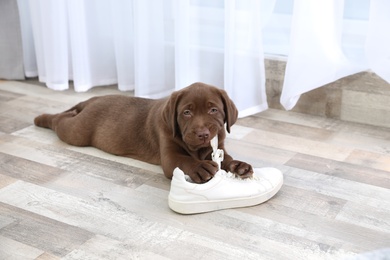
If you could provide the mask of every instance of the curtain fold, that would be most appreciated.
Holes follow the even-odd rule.
[[[24,73],[26,77],[38,77],[38,72],[36,60],[35,49],[33,38],[32,27],[31,22],[30,7],[28,2],[21,4],[23,0],[17,0],[17,4],[19,12],[20,22],[21,33],[23,49],[23,57]]]
[[[288,110],[292,109],[296,104],[301,94],[335,81],[346,76],[370,69],[390,83],[390,35],[385,28],[390,28],[390,2],[385,0],[370,0],[370,13],[368,21],[354,21],[361,26],[354,30],[360,30],[361,37],[365,37],[367,41],[357,42],[352,45],[348,40],[348,29],[353,31],[344,15],[345,2],[341,0],[318,1],[302,0],[295,0],[291,27],[290,50],[287,63],[282,93],[280,103]],[[368,23],[367,30],[364,25]],[[350,37],[355,41],[354,37]]]
[[[174,14],[174,51],[175,73],[175,82],[176,90],[180,89],[180,86],[186,86],[191,84],[190,75],[190,0],[174,0],[174,8],[173,6]]]
[[[115,66],[117,70],[117,81],[119,90],[124,91],[135,90],[135,77],[134,70],[135,72],[134,61],[134,26],[133,15],[134,11],[133,4],[133,0],[111,0],[110,2],[111,8],[112,26],[115,57]]]
[[[134,61],[136,65],[135,68],[135,96],[157,98],[165,96],[170,92],[174,85],[168,86],[166,83],[166,69],[167,59],[165,43],[164,10],[164,1],[160,0],[134,0],[134,34],[135,44],[134,49],[135,57]]]
[[[369,23],[369,27],[366,45],[366,54],[368,59],[369,67],[377,74],[388,82],[390,83],[390,35],[389,31],[390,25],[390,1],[384,0],[371,0],[370,8]]]
[[[295,0],[291,27],[290,50],[287,63],[281,99],[281,104],[288,110],[292,109],[296,104],[301,94],[329,83],[346,76],[359,72],[368,68],[367,64],[363,62],[359,64],[351,61],[345,54],[342,47],[343,12],[344,4],[344,0],[313,1],[307,0]]]
[[[265,83],[265,77],[264,56],[262,46],[262,2],[256,0],[241,2],[230,0],[225,0],[225,37],[224,56],[225,60],[224,65],[224,88],[233,100],[239,100],[236,104],[239,111],[239,117],[242,117],[260,112],[268,108],[266,96]],[[246,94],[251,92],[251,95]]]
[[[39,79],[47,84],[49,88],[57,90],[63,90],[68,88],[69,66],[69,55],[67,31],[68,31],[67,14],[64,10],[67,10],[67,5],[65,0],[52,1],[48,0],[40,0],[36,2],[30,2],[32,25],[37,61]]]
[[[83,19],[86,14],[86,8],[83,1],[70,0],[67,5],[69,21],[69,34],[65,43],[69,43],[69,51],[68,53],[71,58],[69,63],[71,70],[67,76],[64,76],[64,81],[67,83],[69,79],[73,79],[76,92],[77,91],[87,91],[92,83],[92,75],[93,65],[90,57],[91,55],[91,50],[88,42],[93,39],[89,39],[89,29],[85,19]],[[63,50],[68,51],[65,47]],[[64,88],[67,89],[68,85]]]

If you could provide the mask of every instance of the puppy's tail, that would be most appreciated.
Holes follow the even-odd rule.
[[[52,128],[52,120],[54,115],[48,114],[42,114],[34,119],[34,124],[37,126],[45,128]]]
[[[55,131],[57,126],[60,121],[66,118],[70,118],[75,116],[78,114],[76,110],[73,110],[69,111],[63,112],[59,114],[43,114],[39,116],[34,119],[34,124],[37,126],[45,128],[49,128]]]

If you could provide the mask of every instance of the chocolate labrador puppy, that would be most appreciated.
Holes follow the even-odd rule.
[[[230,127],[236,122],[238,113],[237,109],[224,90],[201,83],[195,83],[185,88],[175,92],[168,98],[155,100],[117,95],[95,97],[80,103],[66,111],[58,114],[44,114],[35,118],[34,123],[38,126],[53,129],[62,141],[75,146],[93,146],[111,154],[138,159],[149,163],[162,165],[165,176],[171,180],[175,167],[179,167],[197,183],[207,182],[218,170],[216,162],[211,161],[212,148],[209,141],[218,134],[219,149],[223,149],[225,154],[222,169],[233,172],[242,178],[252,177],[253,170],[250,164],[232,159],[224,149],[225,129],[230,132]]]

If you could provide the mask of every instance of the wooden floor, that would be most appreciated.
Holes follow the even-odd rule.
[[[92,96],[120,92],[113,88],[96,88],[87,93],[55,92],[41,86],[0,80],[0,259],[341,259],[374,250],[390,247],[390,129],[352,123],[278,110],[270,110],[238,121],[227,140],[227,148],[237,159],[246,160],[256,167],[273,166],[283,171],[285,182],[279,193],[268,202],[258,206],[185,216],[174,213],[168,208],[167,201],[170,183],[163,175],[160,167],[125,158],[113,156],[92,148],[72,147],[61,142],[52,131],[35,127],[32,122],[34,117],[44,112],[58,112]]]

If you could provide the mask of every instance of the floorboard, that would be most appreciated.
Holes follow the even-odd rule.
[[[174,213],[166,204],[171,182],[162,175],[161,167],[127,158],[111,155],[90,147],[74,147],[61,142],[53,132],[33,125],[33,118],[42,113],[58,112],[92,96],[110,94],[132,95],[132,92],[119,92],[115,86],[94,89],[85,93],[75,93],[72,89],[58,93],[40,85],[28,82],[0,81],[0,259],[266,259],[350,259],[371,251],[390,248],[390,129],[386,128],[273,109],[238,120],[227,137],[226,147],[235,158],[250,162],[255,167],[273,166],[283,171],[285,181],[279,193],[266,203],[252,207],[225,210],[187,216]],[[381,254],[362,259],[379,259],[389,253],[389,249]]]

